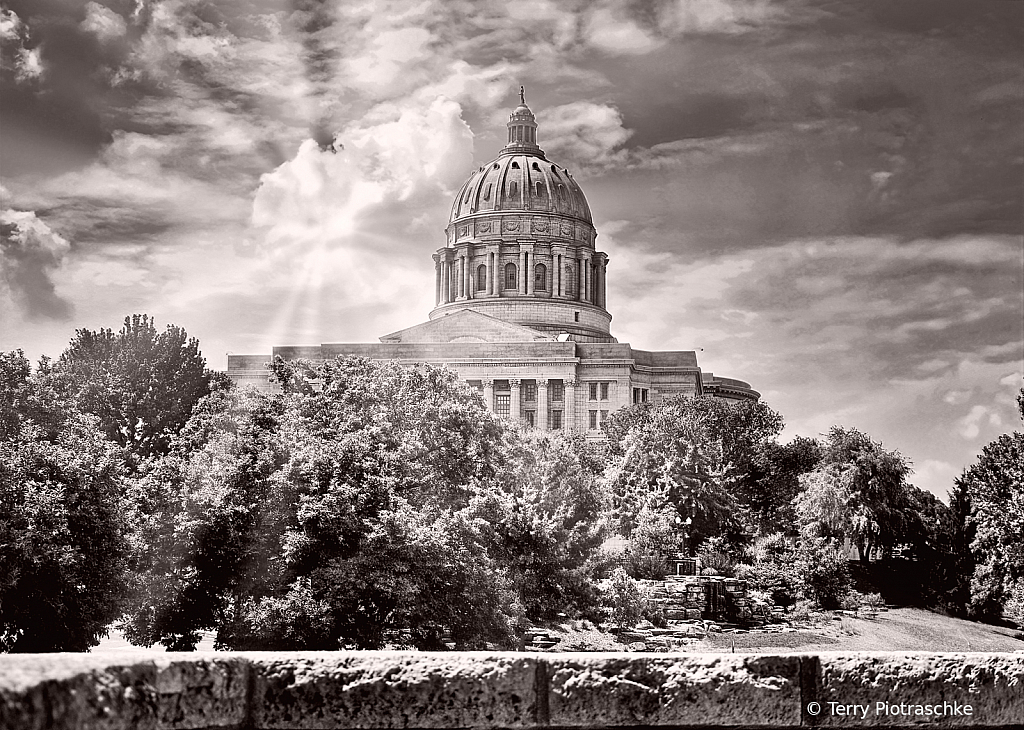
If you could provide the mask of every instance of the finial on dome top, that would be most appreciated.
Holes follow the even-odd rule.
[[[525,105],[526,104],[525,99],[525,88],[522,84],[520,87],[520,96],[521,104]]]

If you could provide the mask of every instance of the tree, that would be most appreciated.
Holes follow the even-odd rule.
[[[211,375],[207,370],[196,339],[188,337],[184,329],[169,324],[163,332],[158,332],[152,319],[145,315],[134,315],[125,318],[123,328],[116,334],[109,328],[95,332],[82,328],[53,366],[53,376],[66,395],[74,399],[81,410],[96,415],[108,439],[128,448],[131,453],[143,456],[165,453],[174,433],[184,425],[197,402],[211,391]]]
[[[729,472],[729,493],[735,500],[731,507],[734,522],[750,533],[768,533],[792,526],[791,501],[799,490],[798,475],[814,468],[820,460],[820,450],[815,440],[797,438],[791,444],[781,445],[775,441],[783,426],[782,417],[762,402],[731,402],[719,398],[681,396],[660,404],[639,404],[619,410],[603,426],[608,437],[610,455],[620,460],[625,456],[629,435],[667,429],[679,437],[694,438],[720,452],[721,467]]]
[[[737,504],[730,490],[732,483],[731,469],[725,458],[721,439],[716,437],[705,412],[689,403],[692,399],[683,398],[650,409],[644,418],[632,426],[617,448],[617,454],[610,463],[608,474],[613,493],[615,516],[620,533],[629,537],[637,525],[637,517],[644,508],[657,512],[669,509],[681,533],[685,526],[694,545],[708,537],[735,530],[738,526],[735,516]]]
[[[19,352],[0,355],[2,422],[0,437],[0,650],[17,652],[84,651],[97,644],[110,622],[120,614],[126,587],[128,547],[125,524],[120,450],[100,436],[96,419],[47,401],[47,390]]]
[[[601,601],[592,581],[599,548],[606,534],[608,499],[599,471],[599,465],[589,453],[583,436],[539,432],[532,429],[513,429],[506,434],[506,449],[492,489],[476,497],[469,512],[478,521],[489,553],[509,577],[528,617],[535,620],[556,618],[558,613],[592,615]]]
[[[868,562],[874,551],[880,550],[888,557],[896,544],[909,541],[923,533],[917,504],[907,478],[911,472],[908,462],[897,451],[888,451],[860,431],[836,426],[831,429],[825,443],[822,463],[818,468],[800,479],[805,491],[794,502],[804,535],[836,539],[849,538],[857,548],[862,562]]]
[[[1024,579],[1024,433],[1018,432],[1002,435],[984,447],[977,461],[956,480],[956,497],[964,501],[967,514],[965,528],[970,538],[970,550],[973,567],[970,591],[970,606],[972,614],[986,618],[998,618],[1010,600],[1010,606],[1016,606],[1017,594]],[[1024,420],[1024,388],[1017,401]]]
[[[217,645],[228,648],[379,648],[386,643],[405,643],[424,649],[439,649],[446,634],[461,648],[483,647],[485,641],[509,645],[518,610],[505,573],[488,553],[482,527],[469,507],[490,489],[503,436],[502,425],[485,410],[478,394],[446,370],[424,366],[411,368],[353,358],[321,363],[278,364],[276,370],[286,392],[284,396],[247,392],[215,394],[205,401],[146,479],[152,485],[169,485],[150,512],[151,549],[128,626],[128,638],[143,645],[159,641],[175,648],[194,647],[200,629],[217,629]]]

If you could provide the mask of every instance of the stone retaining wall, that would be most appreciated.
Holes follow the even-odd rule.
[[[926,724],[931,727],[1011,728],[1024,724],[1024,653],[983,654],[881,653],[797,655],[701,654],[320,652],[238,653],[217,652],[188,654],[65,654],[0,656],[0,727],[11,730],[40,730],[52,728],[141,729],[269,728],[294,730],[310,728],[617,728],[651,726],[682,728],[720,727],[781,728],[805,726],[910,728]],[[929,706],[932,715],[900,714]]]

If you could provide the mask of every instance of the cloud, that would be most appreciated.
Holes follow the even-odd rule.
[[[88,2],[86,6],[86,16],[80,25],[83,30],[93,34],[101,41],[107,41],[122,37],[127,33],[127,23],[123,18],[112,10],[96,2]]]
[[[625,154],[620,148],[631,137],[631,131],[624,128],[621,113],[612,106],[585,102],[575,102],[542,110],[538,118],[538,124],[543,136],[538,140],[552,158],[579,166],[595,166],[605,167],[624,162]]]
[[[18,211],[9,209],[0,212],[0,260],[3,264],[4,281],[11,295],[30,319],[68,319],[74,310],[70,302],[58,295],[51,277],[54,271],[60,267],[70,249],[68,241],[55,233],[31,211]]]
[[[15,82],[22,83],[38,80],[42,77],[45,69],[42,59],[40,45],[29,49],[30,30],[14,11],[0,7],[0,58],[0,70],[12,74]]]

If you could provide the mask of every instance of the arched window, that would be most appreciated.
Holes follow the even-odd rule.
[[[491,184],[487,184],[483,197],[484,200],[489,200],[491,192],[491,188],[492,188]]]
[[[518,289],[517,278],[517,266],[513,263],[507,263],[505,269],[505,289]]]
[[[566,265],[565,270],[565,275],[564,279],[565,283],[565,293],[569,296],[575,298],[573,269],[570,265]]]
[[[518,162],[513,161],[511,165],[511,169],[520,169]]]
[[[477,269],[477,290],[480,291],[486,290],[487,286],[487,270],[485,264],[480,264]]]
[[[509,194],[511,196],[516,196],[517,194],[517,183],[513,181],[510,185]]]
[[[546,291],[546,283],[547,275],[546,266],[543,264],[537,264],[535,268],[535,290],[540,291]]]
[[[538,181],[536,184],[536,193],[539,197],[544,195],[544,188],[543,183]]]

